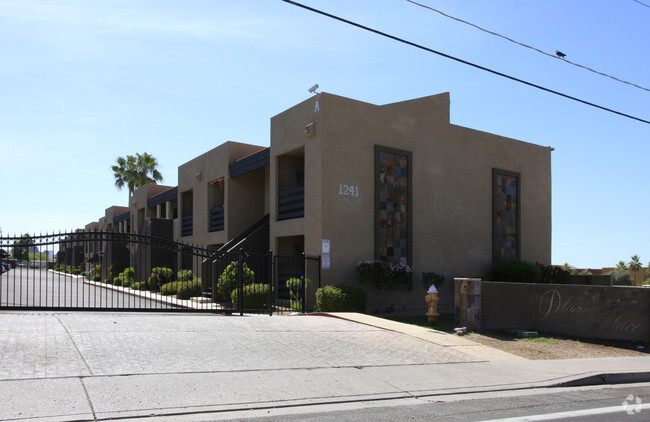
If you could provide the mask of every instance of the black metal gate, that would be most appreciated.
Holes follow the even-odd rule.
[[[310,308],[310,299],[306,300],[303,287],[300,306],[292,304],[284,275],[305,279],[316,258],[303,255],[273,258],[270,251],[241,251],[226,253],[148,235],[108,232],[77,231],[65,233],[11,237],[0,237],[0,252],[3,264],[0,280],[0,309],[176,311],[230,313],[258,312],[269,313],[292,310],[304,311]],[[320,271],[310,279],[320,286]]]

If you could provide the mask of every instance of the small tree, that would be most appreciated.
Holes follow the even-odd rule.
[[[34,245],[34,241],[29,234],[24,234],[21,239],[14,242],[13,250],[12,254],[14,259],[18,260],[23,261],[29,260],[29,252],[30,248]]]

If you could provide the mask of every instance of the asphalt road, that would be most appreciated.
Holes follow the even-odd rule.
[[[317,408],[270,409],[262,411],[224,414],[214,420],[264,422],[289,422],[293,421],[310,422],[314,421],[335,422],[427,421],[436,422],[440,421],[487,422],[503,421],[516,422],[550,420],[580,422],[645,421],[650,420],[650,383],[610,386],[536,389],[494,393],[467,394],[416,398],[391,402],[340,404],[335,404],[321,407],[320,412]]]
[[[135,296],[83,283],[83,277],[66,275],[45,270],[22,267],[18,267],[1,275],[0,292],[0,306],[17,306],[31,308],[39,307],[94,308],[126,309],[139,308],[159,308],[163,306],[157,301],[140,296]]]

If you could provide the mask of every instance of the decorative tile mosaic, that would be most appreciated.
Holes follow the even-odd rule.
[[[394,153],[379,151],[379,178],[378,182],[379,198],[379,260],[396,264],[408,264],[409,251],[408,246],[409,225],[408,216],[408,169],[409,161],[407,156]]]
[[[496,173],[495,188],[495,220],[494,224],[495,236],[495,260],[508,259],[518,259],[518,228],[519,224],[518,193],[518,176]]]

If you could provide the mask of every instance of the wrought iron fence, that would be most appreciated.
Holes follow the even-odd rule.
[[[139,234],[104,232],[77,231],[75,232],[15,237],[0,237],[0,251],[5,251],[3,259],[11,268],[0,276],[0,309],[52,309],[217,312],[228,313],[294,311],[304,312],[313,308],[315,290],[320,286],[320,258],[303,255],[285,255],[273,257],[271,251],[240,251],[224,253],[167,239]]]

